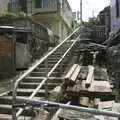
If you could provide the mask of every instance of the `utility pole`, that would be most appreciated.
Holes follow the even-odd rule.
[[[95,11],[93,9],[92,13],[92,17],[95,17],[95,13],[94,15]]]
[[[82,1],[83,0],[80,0],[80,21],[82,24],[82,3],[83,5]]]

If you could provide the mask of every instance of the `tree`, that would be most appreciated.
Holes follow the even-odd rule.
[[[88,22],[83,22],[83,26],[90,28],[94,28],[99,25],[99,22],[98,22],[96,17],[91,17],[93,18],[89,18]]]

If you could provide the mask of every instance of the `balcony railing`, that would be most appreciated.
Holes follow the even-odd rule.
[[[58,9],[58,4],[57,0],[42,0],[41,4],[39,5],[41,6],[37,5],[37,7],[35,2],[34,9],[32,11],[33,14],[38,13],[40,13],[45,12],[43,13],[48,12],[56,12]]]

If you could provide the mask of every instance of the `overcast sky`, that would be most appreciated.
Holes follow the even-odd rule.
[[[100,11],[104,9],[104,7],[108,6],[110,4],[110,0],[83,0],[83,20],[87,20],[89,17],[93,16],[94,13],[95,17],[99,12]],[[68,0],[73,11],[79,11],[80,7],[80,0]]]

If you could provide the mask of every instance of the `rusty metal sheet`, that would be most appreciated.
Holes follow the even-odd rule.
[[[0,77],[2,78],[6,78],[12,76],[15,72],[15,65],[14,56],[15,58],[14,53],[14,41],[6,36],[4,35],[0,35]]]

